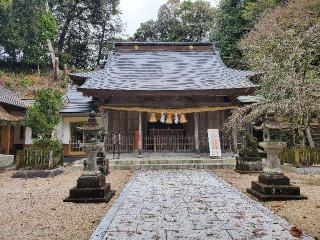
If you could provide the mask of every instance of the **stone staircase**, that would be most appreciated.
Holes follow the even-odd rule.
[[[235,164],[236,162],[234,158],[224,159],[182,159],[184,160],[178,159],[144,159],[140,159],[136,159],[116,160],[110,160],[109,165],[110,170],[151,170],[174,169],[218,169],[227,168],[231,169],[235,168]]]

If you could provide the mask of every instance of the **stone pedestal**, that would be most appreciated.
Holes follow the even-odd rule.
[[[262,172],[262,159],[259,157],[253,157],[247,158],[237,157],[236,162],[236,171],[240,173],[240,174],[249,173],[258,173]]]
[[[89,203],[107,202],[111,199],[115,192],[111,190],[110,184],[106,183],[105,176],[101,174],[95,174],[89,175],[83,174],[85,175],[80,176],[77,181],[77,186],[71,189],[70,192],[69,197],[64,200],[64,202]]]
[[[268,201],[295,200],[306,199],[306,197],[300,194],[300,187],[296,186],[290,184],[290,179],[282,173],[279,155],[286,146],[286,143],[282,142],[264,142],[260,144],[264,149],[267,154],[267,166],[263,169],[263,173],[258,176],[258,181],[252,181],[252,187],[246,190],[247,192],[255,197],[260,201]]]

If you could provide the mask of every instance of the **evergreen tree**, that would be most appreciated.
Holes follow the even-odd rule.
[[[44,65],[48,62],[48,56],[47,41],[48,39],[52,40],[56,37],[57,31],[57,24],[52,14],[45,11],[45,2],[42,0],[32,0],[28,1],[18,0],[14,0],[11,2],[7,1],[5,5],[2,4],[0,8],[0,44],[9,56],[8,60],[14,64],[19,61],[31,66]]]
[[[226,65],[230,67],[246,69],[248,67],[243,60],[243,54],[238,45],[240,41],[253,27],[260,17],[266,10],[286,1],[287,0],[222,0],[220,3],[215,23],[210,40],[215,42],[220,51],[222,59]]]
[[[138,41],[160,41],[169,42],[171,41],[176,42],[180,41],[185,42],[196,42],[207,41],[214,22],[216,11],[208,2],[200,0],[193,2],[189,0],[181,2],[178,0],[169,0],[167,3],[160,7],[157,20],[156,21],[150,20],[141,24],[140,28],[136,32],[133,37],[133,40]]]

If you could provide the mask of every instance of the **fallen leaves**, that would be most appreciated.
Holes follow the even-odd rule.
[[[298,238],[302,236],[302,230],[297,227],[293,226],[295,227],[293,227],[290,229],[290,233],[293,237],[297,237]]]

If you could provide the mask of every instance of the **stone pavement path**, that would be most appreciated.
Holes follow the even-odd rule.
[[[290,226],[286,221],[275,215],[265,208],[213,174],[204,170],[164,170],[162,171],[150,171],[138,172],[136,176],[128,185],[92,235],[91,239],[118,239],[122,240],[129,239],[222,239],[294,239],[289,232]],[[305,235],[303,239],[310,239]]]

